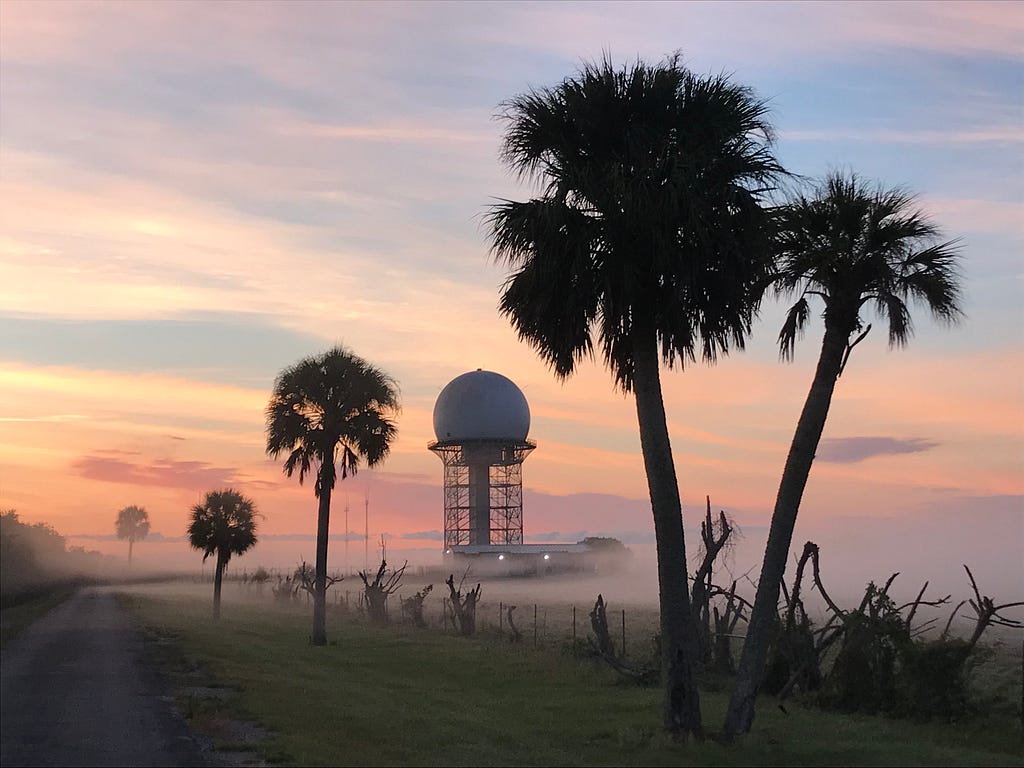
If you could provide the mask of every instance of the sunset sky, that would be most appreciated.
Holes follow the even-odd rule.
[[[896,532],[912,532],[916,555],[946,571],[961,553],[1024,584],[1024,257],[1024,5],[1017,3],[356,3],[4,2],[0,6],[0,503],[30,522],[45,520],[79,544],[123,555],[124,546],[111,541],[117,509],[133,503],[149,510],[154,534],[135,554],[159,563],[190,555],[181,541],[189,509],[206,491],[231,485],[252,497],[263,514],[261,542],[245,563],[311,560],[316,509],[311,485],[301,487],[265,456],[264,413],[275,375],[284,366],[341,342],[397,378],[403,399],[398,441],[384,467],[338,484],[331,530],[343,536],[346,499],[353,512],[349,528],[361,537],[364,496],[370,495],[371,539],[390,533],[393,547],[437,552],[442,523],[441,462],[427,450],[434,399],[449,379],[479,367],[513,378],[529,399],[536,450],[524,465],[526,534],[533,542],[612,534],[641,547],[653,538],[634,409],[597,362],[560,384],[495,311],[503,271],[490,257],[481,218],[496,198],[524,199],[532,191],[514,180],[499,161],[498,104],[532,86],[554,85],[606,51],[618,62],[659,59],[677,49],[695,72],[726,72],[770,100],[781,162],[794,173],[815,177],[837,167],[913,191],[949,238],[962,238],[966,321],[949,329],[916,312],[916,334],[907,349],[891,351],[878,328],[857,348],[841,380],[802,507],[795,544],[810,535],[852,552],[896,555]],[[688,528],[695,526],[707,493],[755,538],[768,521],[788,445],[816,363],[820,333],[807,333],[792,364],[779,363],[775,344],[783,309],[769,301],[745,353],[664,376],[665,396]]]

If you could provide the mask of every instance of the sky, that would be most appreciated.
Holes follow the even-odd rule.
[[[0,16],[0,505],[30,522],[47,521],[77,544],[124,556],[112,533],[117,510],[132,503],[148,509],[153,532],[135,558],[199,565],[182,540],[189,509],[209,490],[231,486],[252,497],[261,512],[261,542],[244,563],[312,560],[316,507],[311,485],[301,487],[265,455],[264,410],[276,374],[285,366],[341,342],[398,380],[402,403],[398,438],[385,465],[338,484],[332,522],[332,562],[337,565],[347,529],[353,554],[362,548],[367,497],[371,542],[386,534],[392,549],[436,556],[442,526],[441,463],[430,452],[433,401],[452,377],[482,367],[515,380],[529,400],[536,449],[523,466],[527,541],[574,541],[585,535],[612,535],[642,549],[654,539],[633,406],[597,361],[560,383],[495,310],[505,271],[490,256],[482,217],[496,200],[532,194],[499,161],[500,103],[532,87],[552,86],[606,53],[616,62],[657,61],[676,50],[697,73],[726,73],[770,102],[780,160],[791,172],[816,178],[837,167],[914,193],[945,234],[962,242],[965,322],[941,327],[917,307],[914,337],[905,349],[890,350],[878,331],[858,346],[840,381],[800,513],[794,548],[811,536],[855,578],[883,578],[893,570],[946,574],[968,559],[983,579],[1024,586],[1024,215],[1024,5],[1017,3],[458,3],[4,2]],[[698,524],[706,495],[737,518],[757,559],[788,447],[816,363],[821,321],[799,342],[794,363],[780,363],[775,342],[785,308],[769,300],[744,353],[665,374],[663,387],[688,531]]]

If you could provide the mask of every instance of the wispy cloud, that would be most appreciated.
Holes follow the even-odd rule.
[[[429,531],[421,531],[402,534],[399,538],[406,540],[419,540],[444,541],[444,532],[437,530],[431,530]]]
[[[315,533],[268,533],[259,535],[260,540],[288,542],[290,541],[301,542],[314,542],[318,539]],[[364,534],[351,531],[347,533],[335,533],[329,534],[329,540],[334,541],[357,541],[362,542],[366,538]],[[386,538],[390,538],[390,534],[384,534]]]
[[[959,129],[949,130],[937,129],[901,130],[877,129],[844,129],[843,128],[791,130],[784,129],[779,132],[781,140],[789,141],[826,142],[857,142],[926,145],[962,145],[995,143],[996,144],[1017,144],[1024,143],[1024,129],[1019,125],[997,127],[987,126],[974,129]]]
[[[283,132],[303,136],[371,142],[412,144],[417,145],[438,143],[460,145],[485,142],[494,145],[496,134],[495,130],[486,130],[488,123],[486,115],[481,115],[477,124],[478,130],[460,129],[424,124],[370,125],[346,125],[322,123],[298,122],[284,128]]]
[[[4,416],[0,416],[0,422],[38,422],[55,423],[81,420],[88,417],[80,414],[53,414],[55,415],[33,416],[18,416],[12,417]]]
[[[926,194],[921,197],[925,210],[937,220],[943,222],[944,230],[948,232],[980,232],[1001,234],[1017,238],[1024,237],[1024,209],[1020,200],[991,200],[967,198],[944,197]],[[1022,264],[1019,252],[1007,254],[1005,261],[1010,261],[1019,268]],[[998,254],[986,254],[988,259],[999,262],[1004,260],[998,258]]]
[[[939,445],[936,441],[921,438],[901,439],[889,437],[852,437],[823,439],[819,445],[816,457],[820,462],[851,463],[863,461],[876,456],[918,453],[927,451]]]
[[[144,540],[147,544],[154,543],[177,543],[184,542],[189,540],[187,536],[167,536],[158,531],[150,531],[146,536]],[[71,534],[66,538],[79,539],[84,539],[98,541],[117,541],[121,539],[115,534],[107,534],[80,533],[76,534]]]
[[[180,461],[168,459],[157,459],[149,463],[131,462],[106,456],[87,455],[72,462],[72,469],[76,474],[89,479],[126,485],[203,490],[233,486],[243,487],[252,486],[267,489],[276,488],[278,484],[267,481],[247,478],[234,468],[212,466],[202,461]]]
[[[554,52],[573,62],[581,55],[597,56],[614,41],[614,53],[625,58],[637,52],[644,56],[658,56],[678,48],[698,63],[725,59],[731,67],[796,68],[809,58],[830,61],[859,58],[882,52],[912,51],[948,55],[979,55],[1019,60],[1024,46],[1024,16],[1012,2],[945,2],[941,3],[889,2],[879,6],[853,2],[805,3],[724,3],[714,2],[660,3],[616,2],[598,3],[514,4],[515,13],[474,32],[492,44],[527,45],[533,49]],[[698,35],[679,35],[686,28],[701,30]]]

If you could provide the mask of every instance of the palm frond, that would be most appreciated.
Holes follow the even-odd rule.
[[[790,361],[794,358],[795,344],[797,339],[803,336],[809,313],[809,306],[806,297],[802,297],[788,310],[786,320],[778,338],[780,349],[780,356],[783,360]]]
[[[963,316],[961,288],[962,276],[959,264],[961,260],[960,241],[953,240],[931,246],[908,256],[901,264],[896,280],[897,289],[902,295],[922,304],[931,312],[934,318],[942,322],[955,323]]]
[[[886,318],[888,325],[888,332],[889,346],[894,347],[904,346],[913,332],[913,325],[911,316],[905,302],[893,293],[885,292],[878,295],[875,301],[876,310],[879,316]]]
[[[501,292],[499,311],[510,319],[519,336],[535,347],[559,377],[567,377],[581,358],[591,354],[590,326],[597,312],[598,290],[593,281],[596,276],[593,254],[593,238],[599,236],[588,217],[557,201],[536,200],[526,203],[508,202],[494,208],[489,216],[492,238],[492,250],[496,257],[519,267],[507,279]]]

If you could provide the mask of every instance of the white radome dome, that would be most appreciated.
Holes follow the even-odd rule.
[[[437,398],[433,412],[433,422],[436,439],[441,442],[472,440],[497,440],[524,441],[527,437],[530,425],[530,412],[525,396],[516,384],[501,374],[480,369],[459,375],[446,385]]]

